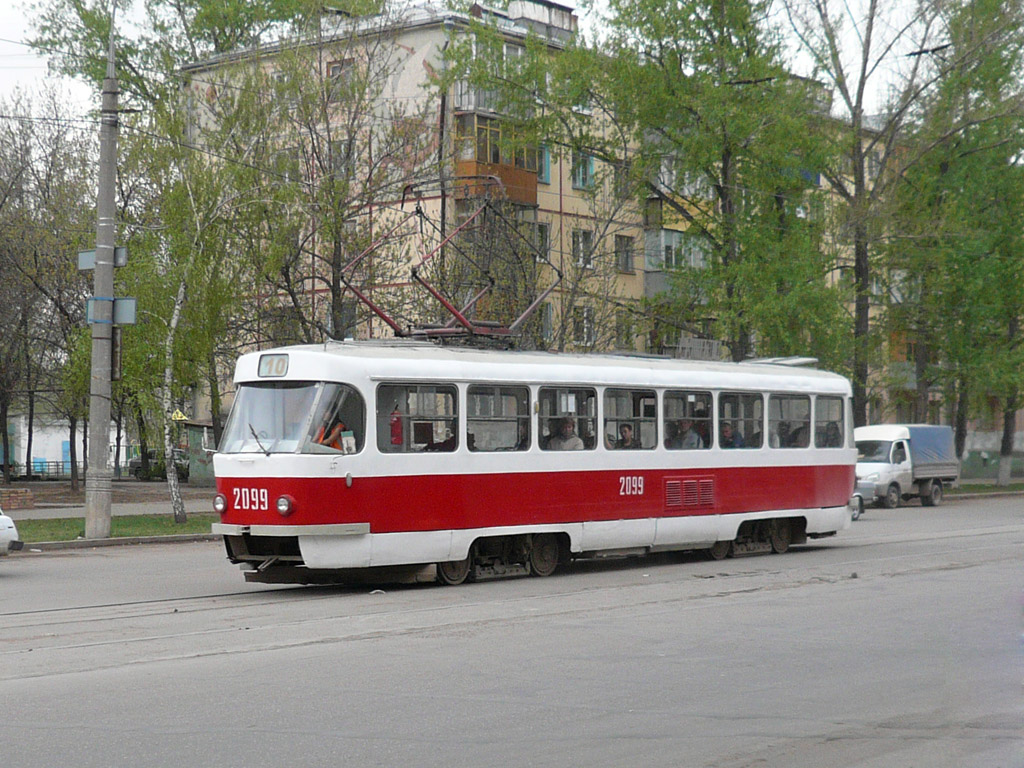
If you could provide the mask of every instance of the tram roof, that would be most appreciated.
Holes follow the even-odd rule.
[[[636,355],[557,353],[526,351],[485,350],[462,347],[441,347],[429,342],[398,340],[353,341],[291,346],[264,350],[241,356],[236,370],[235,381],[256,381],[259,356],[286,352],[290,358],[288,379],[341,380],[358,377],[371,380],[470,381],[537,384],[541,383],[637,386],[776,389],[849,393],[849,382],[838,374],[780,363],[742,363],[686,360]]]

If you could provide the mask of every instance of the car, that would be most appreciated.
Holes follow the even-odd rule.
[[[150,480],[154,479],[167,480],[165,460],[154,451],[149,451],[149,467],[148,474],[144,471],[141,456],[137,456],[131,459],[128,464],[128,473],[138,480]],[[179,480],[187,483],[189,475],[189,466],[183,452],[175,449],[175,462]]]
[[[18,537],[18,532],[14,521],[0,509],[0,556],[4,556],[13,551],[17,551],[23,549],[23,543]]]

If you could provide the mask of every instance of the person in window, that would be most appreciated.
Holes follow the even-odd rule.
[[[842,443],[842,438],[838,424],[834,421],[830,421],[826,425],[824,440],[824,447],[840,447]]]
[[[790,426],[788,422],[780,421],[777,425],[775,432],[770,435],[770,443],[772,447],[791,447],[791,441]]]
[[[320,444],[339,451],[343,451],[342,433],[347,431],[346,424],[336,415],[319,428],[314,439],[316,443]]]
[[[618,450],[623,449],[635,449],[639,448],[639,444],[634,435],[633,426],[627,422],[619,425],[619,430],[620,438],[614,443],[614,448]]]
[[[697,430],[692,419],[687,418],[683,418],[674,425],[675,433],[666,444],[667,448],[675,450],[682,449],[686,450],[695,449],[699,449],[704,447],[704,441],[701,435]]]
[[[575,432],[575,420],[571,417],[564,417],[558,423],[558,432],[549,438],[547,448],[549,450],[563,451],[568,450],[584,450],[584,445],[582,439]]]
[[[740,448],[744,447],[743,437],[738,431],[734,431],[731,422],[722,422],[721,427],[721,437],[720,444],[722,448]]]
[[[514,450],[519,451],[524,451],[529,449],[530,445],[530,432],[528,423],[524,421],[520,421],[518,427],[518,439]]]
[[[448,435],[444,440],[436,442],[432,440],[424,446],[424,451],[433,452],[452,452],[456,449],[457,443],[457,419],[452,419],[449,424]]]

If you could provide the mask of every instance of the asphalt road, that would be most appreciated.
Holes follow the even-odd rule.
[[[1024,498],[958,501],[938,509],[871,510],[841,536],[778,555],[711,562],[692,555],[578,563],[548,579],[515,579],[454,587],[279,588],[245,584],[214,542],[20,554],[0,561],[0,762],[5,766],[486,766],[811,766],[1019,768],[1024,765],[1024,646],[1022,642]]]

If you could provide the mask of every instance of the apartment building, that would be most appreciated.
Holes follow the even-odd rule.
[[[465,15],[428,2],[371,18],[326,15],[315,39],[292,40],[197,62],[185,68],[195,139],[225,119],[220,99],[251,70],[259,70],[270,85],[288,80],[288,68],[298,66],[308,82],[277,97],[283,109],[292,112],[271,137],[273,166],[282,175],[302,178],[312,198],[331,184],[345,189],[333,208],[317,207],[295,236],[295,291],[309,315],[337,312],[338,295],[344,294],[350,326],[327,323],[337,336],[376,337],[445,325],[449,317],[417,281],[426,282],[482,327],[506,325],[543,294],[531,320],[532,345],[560,349],[639,349],[644,339],[638,312],[647,267],[642,212],[633,198],[617,193],[614,169],[571,147],[515,146],[508,140],[516,123],[500,113],[491,94],[459,81],[444,89],[445,52],[455,39],[471,36],[474,20],[491,23],[504,40],[503,56],[521,56],[529,36],[544,42],[555,56],[578,27],[572,8],[545,0],[512,0],[505,11],[475,5]],[[505,278],[533,283],[527,286],[503,284],[473,301],[474,291],[501,270]],[[380,310],[352,309],[357,292]],[[367,248],[369,253],[346,272],[345,265]],[[306,104],[318,101],[320,106],[299,117]],[[259,300],[272,304],[276,297],[263,295]]]

